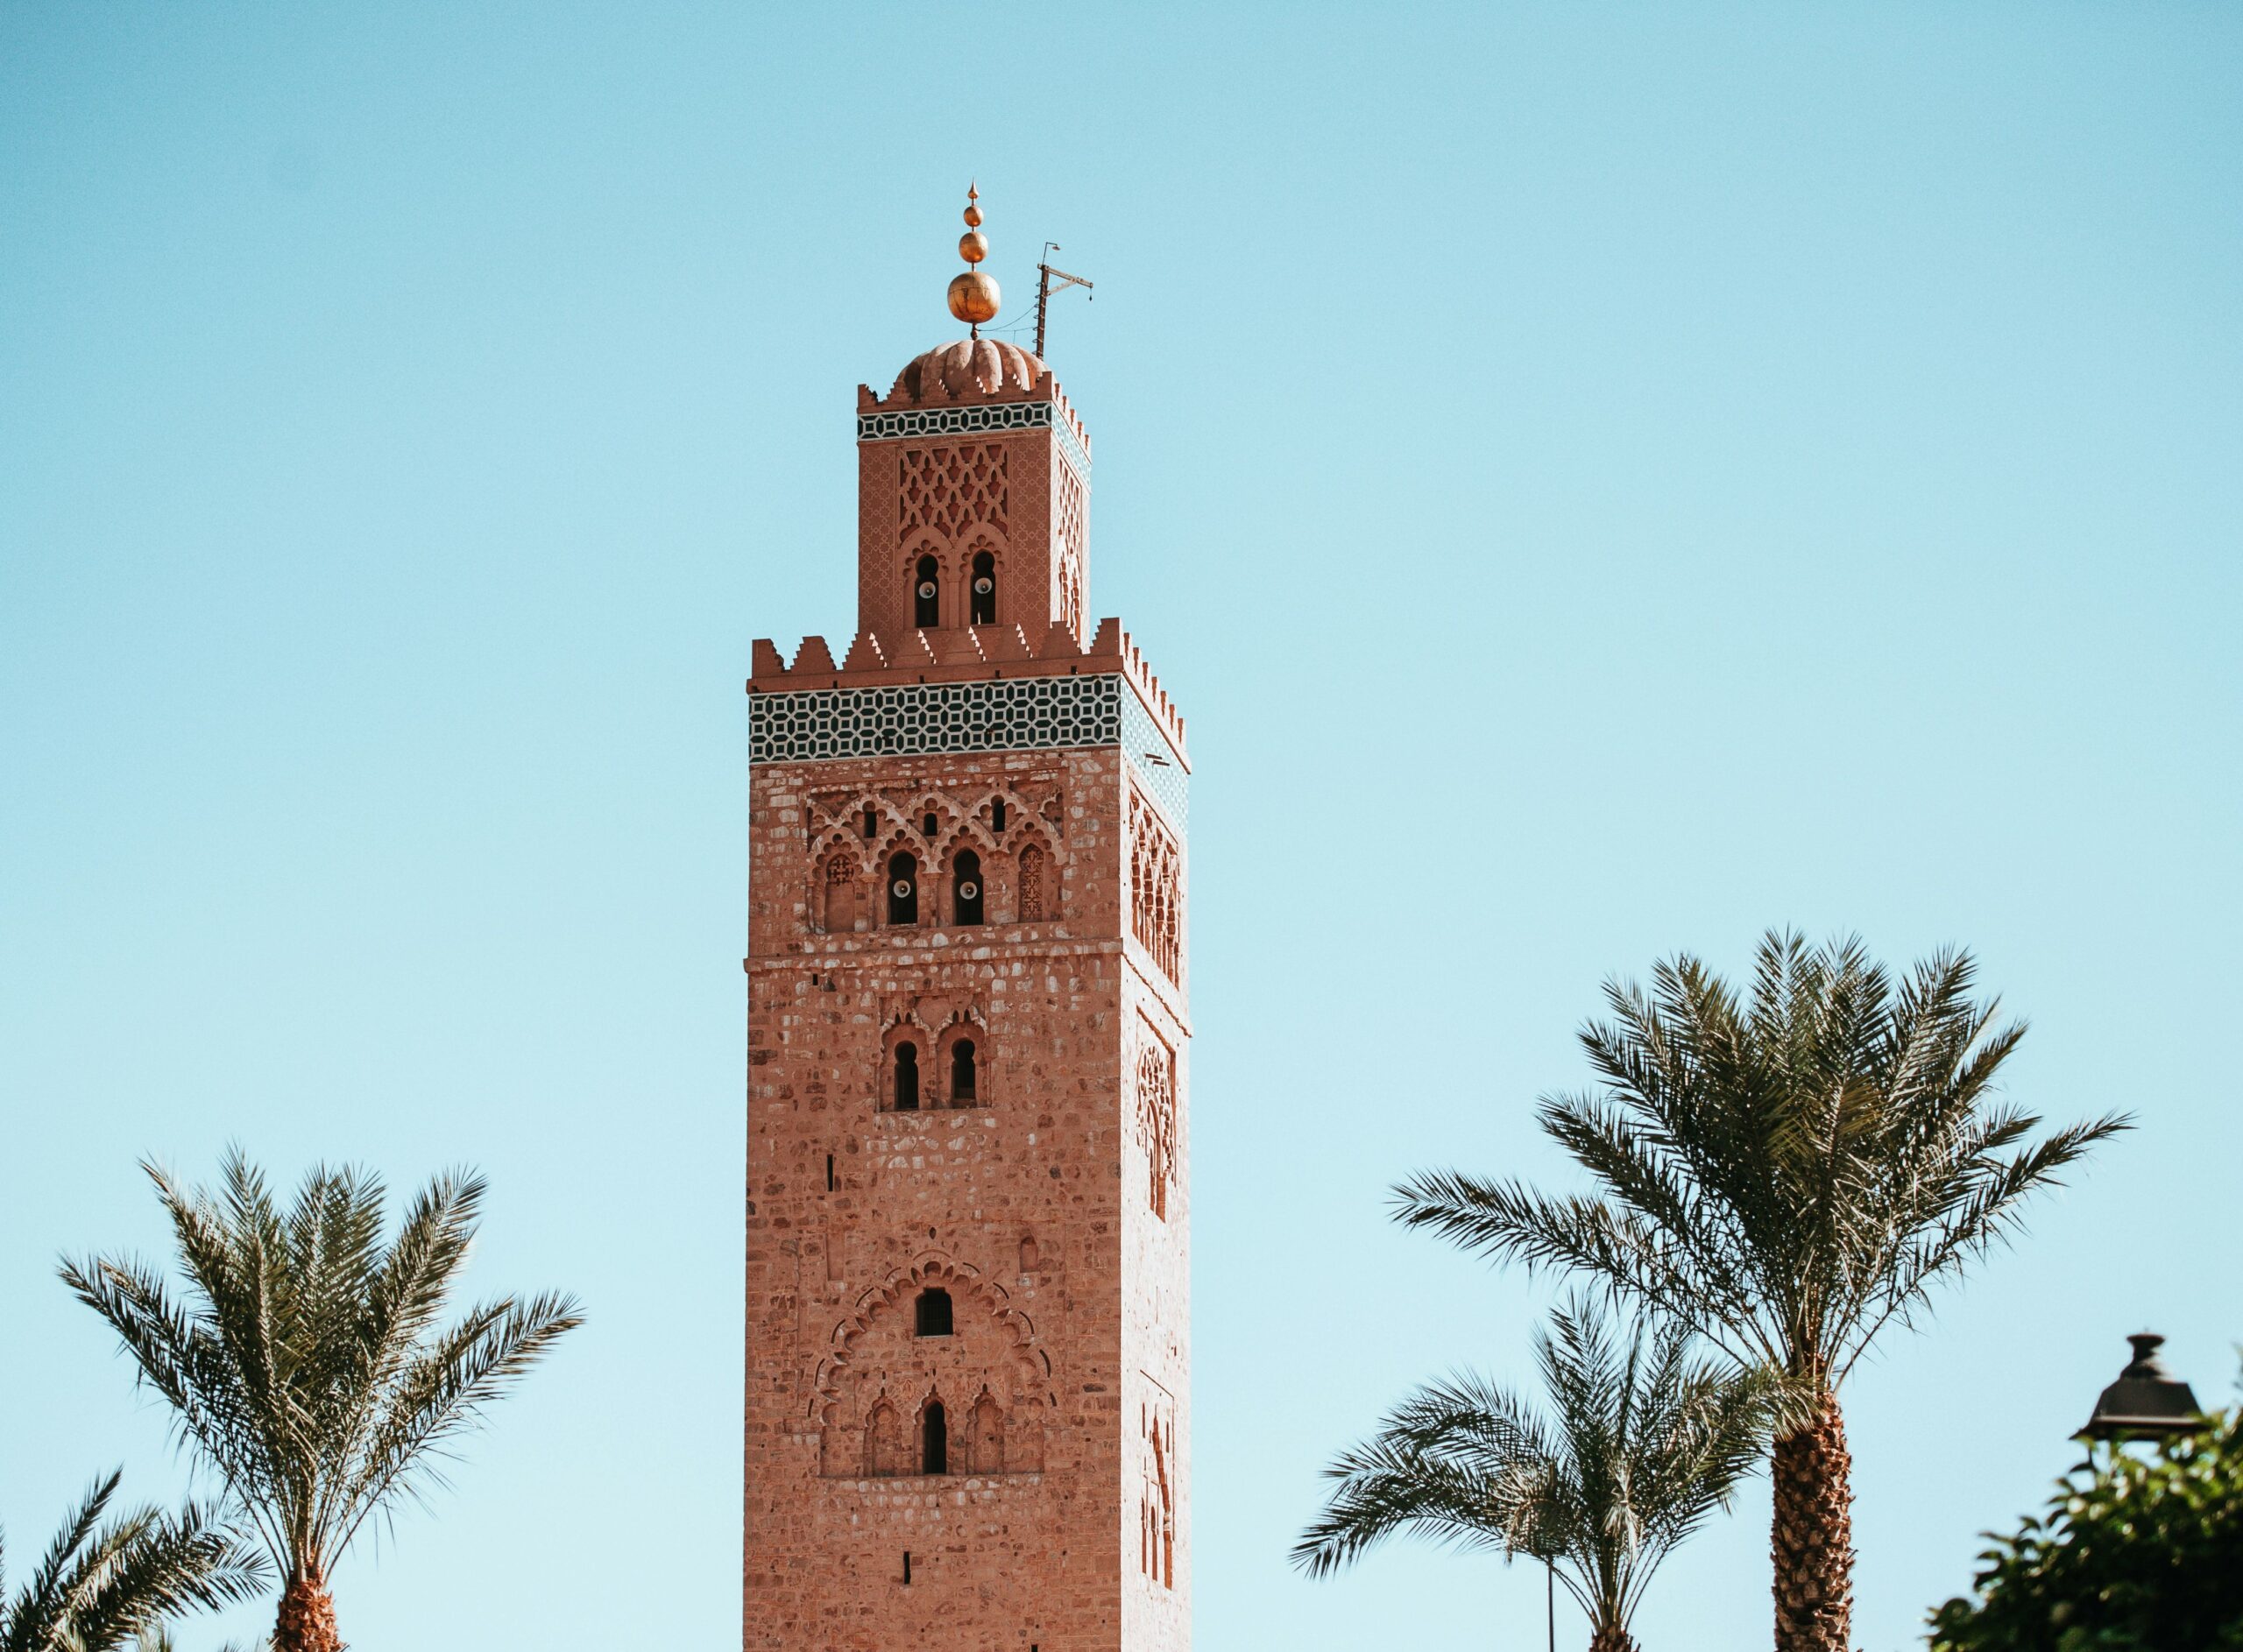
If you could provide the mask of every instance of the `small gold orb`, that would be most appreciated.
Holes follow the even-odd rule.
[[[986,237],[977,231],[970,231],[959,240],[959,249],[961,258],[969,264],[978,265],[987,258],[988,244]]]
[[[971,228],[978,228],[984,221],[982,213],[978,206],[969,205],[963,214],[964,222]]]
[[[947,296],[950,311],[956,319],[975,325],[990,320],[997,314],[1000,302],[1000,289],[994,279],[983,272],[976,270],[959,274],[949,285]]]

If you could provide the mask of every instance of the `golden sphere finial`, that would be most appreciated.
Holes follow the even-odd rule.
[[[948,308],[955,318],[969,323],[973,335],[978,338],[980,323],[994,318],[1000,307],[1000,290],[995,279],[978,267],[988,256],[988,242],[978,229],[984,220],[978,204],[978,185],[970,182],[967,205],[962,216],[968,229],[959,243],[959,254],[970,268],[952,279],[947,292]]]

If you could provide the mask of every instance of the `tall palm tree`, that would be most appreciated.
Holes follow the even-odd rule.
[[[148,1506],[129,1510],[103,1523],[121,1478],[116,1472],[96,1483],[70,1515],[19,1594],[5,1593],[4,1551],[0,1551],[0,1652],[112,1652],[129,1644],[159,1641],[165,1619],[192,1609],[213,1608],[257,1595],[269,1580],[265,1556],[223,1525],[210,1509],[191,1502],[173,1516]]]
[[[1577,1272],[1694,1328],[1742,1367],[1765,1369],[1783,1380],[1792,1398],[1772,1445],[1775,1638],[1780,1652],[1846,1652],[1851,1606],[1850,1467],[1838,1395],[1846,1377],[1881,1331],[1922,1310],[1931,1289],[2016,1230],[2021,1201],[2128,1121],[2111,1115],[2030,1140],[2041,1120],[1994,1098],[1991,1086],[2023,1034],[2022,1023],[1996,1024],[1997,1005],[1971,999],[1975,969],[1965,953],[1941,952],[1898,983],[1852,939],[1811,950],[1795,935],[1770,933],[1760,944],[1749,998],[1688,954],[1657,967],[1651,992],[1608,984],[1609,1022],[1589,1024],[1580,1036],[1601,1084],[1596,1092],[1544,1098],[1539,1122],[1596,1179],[1596,1193],[1562,1198],[1451,1172],[1422,1174],[1397,1188],[1398,1216],[1491,1256]]]
[[[1635,1652],[1628,1625],[1658,1564],[1715,1509],[1727,1505],[1735,1485],[1758,1462],[1768,1423],[1771,1389],[1763,1379],[1719,1368],[1689,1356],[1690,1332],[1676,1325],[1651,1334],[1640,1322],[1624,1338],[1580,1301],[1560,1307],[1534,1346],[1553,1413],[1546,1419],[1522,1400],[1468,1373],[1421,1388],[1389,1415],[1370,1440],[1341,1455],[1326,1472],[1340,1484],[1291,1553],[1294,1564],[1315,1577],[1330,1573],[1389,1535],[1408,1528],[1442,1541],[1545,1560],[1592,1623],[1591,1652]]]
[[[227,1495],[263,1543],[284,1581],[272,1644],[276,1652],[341,1652],[328,1576],[365,1521],[442,1481],[440,1464],[483,1410],[580,1320],[573,1299],[551,1294],[480,1304],[445,1328],[437,1320],[465,1263],[485,1189],[477,1175],[440,1175],[414,1200],[393,1241],[383,1244],[383,1184],[364,1170],[314,1168],[284,1213],[260,1174],[237,1150],[228,1152],[217,1195],[184,1188],[155,1166],[145,1166],[173,1226],[187,1291],[176,1301],[161,1274],[135,1260],[66,1261],[62,1277],[117,1333],[138,1365],[139,1380],[173,1408],[179,1433],[222,1479]]]

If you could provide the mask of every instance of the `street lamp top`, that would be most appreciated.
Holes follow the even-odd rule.
[[[2162,1335],[2146,1332],[2129,1336],[2134,1358],[2099,1397],[2087,1425],[2074,1437],[2087,1440],[2116,1441],[2165,1437],[2191,1431],[2207,1423],[2189,1384],[2169,1374],[2156,1353],[2165,1339]]]

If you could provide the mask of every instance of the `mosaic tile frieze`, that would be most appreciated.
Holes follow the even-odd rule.
[[[1123,702],[1131,699],[1117,674],[761,693],[750,697],[750,761],[757,764],[900,754],[947,754],[1116,745],[1122,741]]]
[[[1122,710],[1122,739],[1131,766],[1142,787],[1150,794],[1178,834],[1188,832],[1189,775],[1157,724],[1134,694],[1123,694]]]
[[[1090,484],[1091,462],[1068,420],[1057,417],[1055,405],[1048,400],[943,408],[909,409],[858,414],[858,441],[885,441],[1047,428],[1055,431],[1060,448],[1086,489]]]
[[[940,754],[1123,746],[1133,771],[1179,833],[1188,828],[1188,774],[1158,726],[1117,674],[760,693],[750,696],[750,762],[759,764],[904,754]]]

